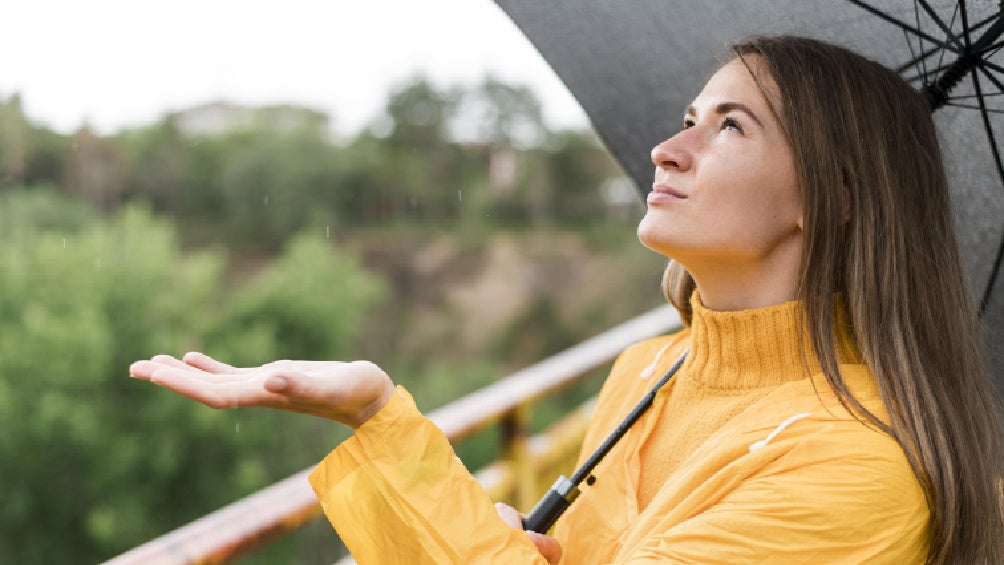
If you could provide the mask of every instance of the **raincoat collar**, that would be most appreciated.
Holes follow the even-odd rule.
[[[703,305],[699,293],[695,291],[691,298],[693,317],[691,324],[691,353],[681,374],[692,385],[728,393],[734,393],[755,388],[774,387],[792,381],[807,378],[820,370],[803,327],[804,310],[797,300],[762,308],[723,312],[711,310]]]

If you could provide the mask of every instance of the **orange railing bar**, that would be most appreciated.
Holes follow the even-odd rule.
[[[306,479],[311,469],[302,471],[110,560],[105,565],[171,565],[223,563],[298,528],[320,512],[318,503]],[[678,313],[671,306],[662,306],[431,412],[428,417],[441,428],[451,441],[458,440],[518,411],[517,409],[569,384],[590,371],[611,360],[632,343],[664,333],[681,325]]]
[[[611,360],[631,344],[664,333],[682,325],[676,309],[667,305],[655,309],[533,365],[463,397],[429,414],[429,418],[437,424],[451,440],[459,439],[485,427],[522,404],[531,402],[571,383],[585,373]]]

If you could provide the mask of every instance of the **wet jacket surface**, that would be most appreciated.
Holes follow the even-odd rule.
[[[554,533],[564,548],[563,564],[640,563],[922,563],[926,552],[927,503],[898,443],[851,415],[836,399],[811,359],[806,367],[797,340],[798,303],[732,313],[708,312],[696,299],[693,325],[684,332],[639,343],[621,354],[602,390],[583,448],[583,460],[685,350],[691,351],[679,374],[659,393],[652,407],[597,468],[593,486],[582,486],[582,494],[559,521]],[[442,433],[418,411],[407,392],[400,388],[389,403],[324,460],[309,477],[328,518],[360,564],[421,563],[546,563],[523,533],[507,527],[496,514],[492,503],[457,458]],[[840,366],[845,381],[859,402],[882,419],[886,416],[871,376],[864,365],[850,363]]]

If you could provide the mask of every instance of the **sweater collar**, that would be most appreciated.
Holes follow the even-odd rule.
[[[804,312],[800,302],[793,301],[762,308],[724,312],[709,310],[703,304],[697,291],[691,297],[693,317],[690,329],[692,339],[691,350],[681,376],[697,385],[705,388],[739,392],[743,390],[775,386],[788,382],[806,378],[820,371],[802,323]]]

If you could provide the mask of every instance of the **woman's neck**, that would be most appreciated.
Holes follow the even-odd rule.
[[[755,309],[784,303],[797,298],[799,253],[774,253],[767,257],[748,261],[739,259],[726,261],[696,257],[683,264],[694,279],[704,305],[708,309],[722,312]]]
[[[798,297],[795,288],[781,288],[753,283],[748,285],[726,285],[704,284],[695,279],[696,286],[707,308],[714,311],[725,312],[756,309],[777,305],[794,300]]]

